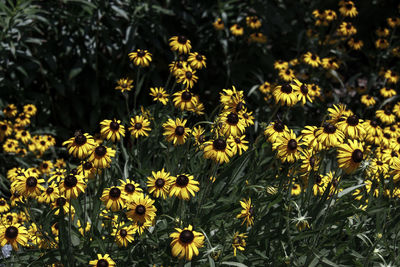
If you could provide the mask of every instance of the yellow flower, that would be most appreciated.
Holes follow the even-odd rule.
[[[246,222],[246,227],[252,226],[254,223],[254,208],[251,202],[251,198],[250,198],[247,200],[243,199],[245,200],[240,201],[240,204],[242,208],[241,213],[236,216],[236,218],[244,218],[242,225]]]
[[[246,244],[245,238],[246,240],[247,236],[247,235],[243,233],[239,234],[239,232],[235,232],[232,243],[232,246],[234,250],[234,256],[236,256],[237,252],[237,250],[244,251]]]
[[[24,246],[27,244],[28,238],[28,234],[27,229],[23,226],[17,223],[10,225],[1,225],[0,228],[0,244],[2,247],[9,243],[12,246],[13,250],[17,251],[18,249],[18,244]]]
[[[164,131],[163,134],[166,138],[168,142],[172,142],[175,145],[179,145],[184,144],[190,132],[190,129],[185,127],[187,120],[178,118],[175,121],[171,119],[167,119],[169,120],[163,124]]]
[[[154,97],[153,98],[153,101],[157,101],[162,103],[163,105],[167,105],[169,94],[167,94],[163,87],[156,87],[154,88],[150,88],[150,96]]]
[[[112,119],[114,120],[104,120],[100,123],[100,127],[101,127],[100,133],[102,137],[113,142],[118,141],[120,140],[121,136],[124,137],[125,135],[125,127],[122,125],[120,120]]]
[[[185,54],[189,53],[191,48],[192,48],[190,40],[189,40],[184,36],[180,35],[182,36],[174,36],[169,39],[169,44],[171,48],[172,51],[176,51],[181,54]]]
[[[238,36],[239,36],[243,35],[244,31],[243,27],[237,24],[235,24],[230,27],[230,31],[231,31],[233,35]]]
[[[176,177],[173,177],[173,178],[169,193],[169,196],[176,196],[180,199],[188,200],[190,199],[190,195],[195,196],[195,192],[199,192],[199,186],[198,188],[199,182],[195,180],[194,180],[193,176],[188,174],[181,174]]]
[[[152,54],[147,51],[147,50],[138,49],[134,52],[129,53],[129,57],[133,62],[136,66],[146,67],[149,66],[149,65],[152,60]]]
[[[174,239],[171,241],[172,255],[180,259],[184,258],[189,261],[192,260],[192,256],[197,256],[199,253],[198,248],[203,247],[204,238],[205,238],[203,234],[192,230],[194,228],[190,225],[183,229],[175,228],[176,232],[170,234],[170,237]]]
[[[115,90],[120,90],[121,92],[130,91],[133,87],[132,82],[133,84],[133,80],[131,80],[127,78],[123,79],[123,78],[117,81],[117,87],[116,85]]]

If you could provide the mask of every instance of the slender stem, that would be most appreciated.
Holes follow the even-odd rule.
[[[140,92],[141,86],[140,79],[139,81],[140,76],[140,72],[141,68],[139,67],[137,71],[136,80],[136,89],[134,95],[134,109],[136,112],[136,108],[137,98]]]

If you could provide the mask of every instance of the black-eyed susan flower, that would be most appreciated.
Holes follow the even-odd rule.
[[[321,65],[321,61],[318,55],[314,54],[310,52],[307,52],[307,53],[303,55],[303,59],[305,63],[315,68]]]
[[[214,28],[217,30],[223,30],[225,28],[224,25],[224,24],[221,18],[217,18],[213,23]]]
[[[23,195],[16,191],[11,193],[13,194],[12,195],[10,199],[11,203],[11,206],[14,207],[18,205],[20,203],[24,203],[25,200],[24,199]]]
[[[176,120],[170,119],[166,122],[163,125],[164,130],[163,134],[166,138],[168,142],[172,142],[175,145],[179,145],[184,144],[188,136],[189,136],[190,130],[189,128],[185,127],[187,120],[178,118]]]
[[[246,140],[245,139],[246,136],[244,135],[235,137],[231,135],[228,139],[227,141],[230,146],[232,151],[232,155],[236,155],[238,153],[239,155],[243,155],[241,154],[248,149],[248,143],[250,143]]]
[[[302,143],[300,144],[305,145],[309,148],[315,151],[319,151],[322,150],[323,146],[317,139],[316,132],[317,134],[318,128],[317,126],[305,126],[303,130],[301,131]]]
[[[138,183],[136,183],[132,180],[128,179],[124,180],[121,179],[119,180],[121,184],[120,186],[123,191],[122,196],[124,198],[125,202],[132,202],[135,197],[141,197],[143,194],[143,189],[141,189]]]
[[[290,191],[290,192],[292,196],[296,196],[300,195],[302,191],[302,187],[301,186],[298,182],[294,181],[291,186]]]
[[[196,70],[193,70],[188,66],[178,73],[177,78],[177,82],[182,84],[187,88],[192,88],[197,81],[198,81],[198,77],[196,74]]]
[[[115,267],[116,265],[117,264],[113,261],[109,255],[110,254],[105,254],[104,256],[100,254],[97,254],[97,259],[93,260],[92,259],[89,263],[91,267]]]
[[[126,91],[131,91],[131,90],[133,87],[132,82],[133,84],[133,80],[132,80],[128,78],[123,78],[117,81],[117,87],[116,85],[115,90],[120,90],[122,93]]]
[[[114,120],[103,120],[100,124],[100,129],[101,127],[100,133],[102,137],[113,142],[118,141],[120,140],[121,136],[124,137],[125,135],[125,127],[122,125],[120,120],[112,119]]]
[[[384,98],[388,98],[392,97],[396,95],[396,90],[392,89],[394,88],[388,87],[384,87],[382,88],[381,88],[379,92],[380,92],[380,93]]]
[[[237,254],[237,250],[244,251],[246,246],[246,240],[245,240],[248,236],[244,233],[235,232],[234,237],[233,235],[232,245],[234,252],[234,256],[238,255]]]
[[[201,69],[206,67],[206,58],[205,56],[200,54],[197,52],[192,52],[194,53],[189,53],[188,62],[191,67],[196,70]]]
[[[317,171],[319,167],[320,159],[312,149],[304,149],[301,151],[300,158],[301,162],[300,171],[304,174],[308,174],[312,171]]]
[[[154,88],[150,88],[150,96],[154,97],[153,98],[153,101],[156,101],[162,103],[163,105],[167,105],[169,94],[168,95],[163,87],[156,87]]]
[[[289,68],[289,63],[286,61],[280,60],[278,60],[274,62],[274,68],[278,70],[285,70]]]
[[[385,109],[383,110],[377,110],[375,113],[376,117],[383,123],[388,125],[394,123],[396,119],[395,115],[394,115],[390,109],[391,108],[385,107]]]
[[[374,97],[369,95],[362,95],[361,97],[361,101],[364,105],[368,107],[371,106],[375,105],[376,103],[376,101]]]
[[[37,111],[37,109],[35,105],[31,104],[26,104],[28,105],[24,105],[23,110],[26,115],[30,116],[30,117],[35,115]]]
[[[84,177],[80,175],[69,173],[60,183],[60,193],[64,195],[68,199],[72,198],[76,198],[78,197],[80,193],[84,192],[86,187],[86,183],[84,181]]]
[[[388,19],[387,17],[387,21],[388,25],[392,28],[396,28],[394,27],[400,26],[400,18],[398,17],[389,17]]]
[[[140,136],[148,136],[150,131],[151,131],[150,125],[150,121],[143,116],[141,115],[136,115],[135,117],[130,119],[130,125],[132,125],[128,128],[132,136],[132,137],[137,138]]]
[[[399,79],[399,75],[393,71],[391,70],[387,70],[384,74],[385,79],[387,79],[387,82],[390,83],[395,84],[397,83]]]
[[[42,185],[45,181],[41,177],[40,179],[38,174],[33,172],[29,170],[27,170],[24,174],[23,176],[19,176],[17,180],[12,184],[12,188],[13,188],[22,195],[26,197],[35,197],[40,194],[43,189]]]
[[[93,165],[96,168],[104,169],[109,167],[111,163],[112,159],[110,158],[115,157],[115,150],[109,147],[103,146],[105,145],[98,145],[93,149],[92,150],[89,159],[89,160]]]
[[[345,137],[344,133],[340,130],[334,125],[330,123],[326,123],[323,127],[320,127],[315,134],[319,143],[320,141],[327,148],[339,146],[343,141]]]
[[[63,143],[63,146],[67,146],[68,153],[80,159],[84,159],[84,158],[88,157],[91,151],[94,147],[95,146],[95,142],[92,136],[87,133],[81,134],[83,133],[77,132],[75,135],[75,137],[71,138]]]
[[[4,213],[9,211],[10,209],[10,207],[7,202],[4,198],[0,198],[0,213]]]
[[[287,82],[290,82],[291,81],[296,77],[293,70],[289,68],[285,69],[281,69],[279,72],[279,77],[283,80]]]
[[[298,86],[294,88],[297,89],[295,92],[298,98],[298,101],[302,103],[303,105],[306,104],[307,101],[311,103],[312,102],[311,93],[310,95],[309,85],[301,82],[296,79],[293,80],[293,82]]]
[[[348,42],[347,43],[351,49],[352,48],[354,50],[360,50],[363,46],[364,44],[362,40],[355,40],[354,38],[350,38]]]
[[[323,16],[324,20],[328,21],[332,21],[336,19],[337,19],[337,15],[335,11],[328,9],[324,11],[324,15]]]
[[[27,144],[31,138],[31,136],[29,132],[30,131],[24,130],[20,131],[17,131],[15,137],[15,138],[19,140],[25,144]]]
[[[0,226],[0,244],[2,247],[9,243],[12,246],[13,250],[17,251],[19,249],[17,245],[25,246],[28,240],[28,234],[27,230],[24,226],[17,223],[10,225],[4,225]]]
[[[220,164],[229,162],[229,160],[233,155],[232,149],[231,147],[224,138],[220,137],[213,140],[210,140],[205,142],[203,147],[204,153],[204,158],[209,159],[211,159]]]
[[[169,39],[169,44],[172,51],[176,51],[181,54],[188,54],[192,48],[190,40],[188,39],[184,36],[180,35],[181,36],[174,36]]]
[[[246,227],[252,226],[254,223],[254,207],[252,204],[251,198],[247,199],[249,200],[244,199],[240,201],[240,204],[242,208],[241,212],[235,217],[238,218],[243,218],[242,226],[246,221]]]
[[[135,222],[139,222],[143,223],[147,221],[152,221],[156,215],[157,210],[153,204],[154,204],[154,200],[150,199],[149,196],[142,196],[140,197],[134,197],[132,201],[133,202],[127,203],[128,212],[127,210],[126,215]]]
[[[340,6],[339,11],[343,16],[352,18],[356,16],[357,16],[358,12],[353,2],[351,1],[346,1],[346,3]]]
[[[143,222],[137,221],[132,224],[132,226],[135,232],[136,232],[140,235],[144,233],[144,231],[153,225],[152,221],[147,221]]]
[[[38,200],[39,202],[49,204],[54,202],[59,196],[59,191],[58,187],[55,186],[55,184],[50,184],[42,193],[39,197],[38,195]]]
[[[125,193],[121,188],[120,186],[112,186],[114,187],[106,188],[104,189],[101,198],[100,198],[103,202],[106,207],[106,209],[111,209],[112,211],[116,211],[120,210],[125,206],[125,202],[124,201],[125,197],[122,195]]]
[[[242,134],[245,130],[246,125],[245,122],[240,114],[241,113],[229,112],[225,112],[220,115],[220,120],[223,124],[222,126],[222,130],[223,134],[227,137],[231,135],[235,137],[238,136],[242,135]]]
[[[273,97],[274,95],[275,102],[280,104],[283,106],[293,106],[299,101],[298,98],[297,94],[295,92],[300,90],[296,84],[291,84],[287,83],[282,85],[276,86],[273,92]]]
[[[15,104],[11,104],[7,105],[3,110],[3,114],[8,118],[11,118],[16,116],[18,112],[17,107],[16,108]]]
[[[349,22],[342,22],[340,26],[339,25],[338,33],[343,36],[349,36],[353,35],[357,33],[357,29]]]
[[[199,232],[194,231],[192,225],[190,225],[183,229],[175,228],[176,232],[170,234],[170,237],[174,239],[171,241],[172,255],[180,259],[184,258],[189,261],[192,260],[192,256],[197,256],[199,253],[198,249],[202,247],[205,238],[203,234]]]
[[[24,127],[30,124],[31,123],[30,118],[30,116],[29,115],[24,113],[20,113],[15,120],[16,121],[14,122],[20,126]]]
[[[318,85],[314,84],[310,84],[309,87],[310,90],[309,93],[312,99],[317,98],[315,97],[320,97],[321,95],[321,89]]]
[[[199,182],[195,180],[193,176],[188,174],[181,174],[177,176],[172,178],[172,182],[169,193],[169,196],[175,196],[179,198],[180,199],[188,200],[190,199],[190,195],[195,196],[195,192],[199,192]]]
[[[156,172],[152,171],[152,176],[147,177],[147,185],[149,192],[149,193],[153,194],[153,196],[157,198],[161,197],[164,199],[168,196],[171,184],[174,177],[170,176],[170,172],[165,172],[163,167],[162,171],[158,171]]]
[[[359,167],[365,156],[364,153],[364,149],[362,145],[363,144],[356,140],[348,140],[348,144],[342,144],[338,146],[338,157],[337,155],[339,167],[343,169],[346,173],[351,173],[353,172]]]
[[[192,93],[189,90],[185,89],[184,89],[173,94],[174,97],[173,100],[175,107],[177,107],[182,110],[193,110],[195,106],[197,103],[196,99]]]
[[[237,24],[235,24],[231,26],[230,29],[231,33],[235,36],[239,36],[243,35],[244,31],[244,28],[241,26]]]
[[[131,226],[125,226],[121,227],[118,227],[113,229],[112,235],[115,236],[115,240],[119,247],[127,247],[130,242],[131,244],[134,240],[135,228],[134,228]]]
[[[5,137],[10,136],[12,134],[13,130],[11,122],[4,120],[5,121],[0,121],[0,142],[2,142],[3,141]]]
[[[256,16],[247,16],[246,19],[246,25],[251,28],[253,29],[257,29],[261,27],[261,23],[260,19]]]
[[[263,33],[259,32],[255,33],[251,33],[249,37],[249,42],[254,42],[258,43],[263,44],[267,42],[267,38]]]
[[[376,40],[375,43],[376,48],[381,49],[385,49],[389,47],[389,43],[387,39],[381,38],[380,38]]]
[[[172,73],[174,77],[178,78],[181,73],[187,68],[188,68],[188,63],[185,61],[171,61],[173,62],[169,64],[169,69],[171,73]]]
[[[330,117],[330,119],[326,121],[332,124],[335,124],[341,120],[344,115],[345,117],[353,115],[351,111],[347,109],[346,105],[342,104],[337,104],[339,105],[333,105],[333,107],[332,108],[328,108],[328,112]]]
[[[205,129],[201,126],[196,126],[192,129],[191,133],[193,136],[195,140],[194,146],[202,146],[206,140],[206,137],[204,133],[205,133]]]
[[[362,124],[363,120],[359,119],[357,115],[352,115],[343,120],[338,122],[336,126],[340,130],[348,137],[352,139],[357,139],[359,140],[363,138],[366,133],[365,129],[364,129]]]
[[[302,137],[296,137],[296,136],[292,130],[291,130],[287,132],[284,132],[281,136],[277,138],[273,144],[273,150],[277,150],[277,154],[279,158],[280,158],[282,162],[287,162],[292,163],[296,161],[300,156],[301,149],[300,144],[300,138]]]
[[[137,49],[137,50],[128,54],[129,57],[136,66],[145,67],[149,66],[149,65],[152,60],[152,54],[150,53],[146,50],[141,49]]]
[[[278,137],[283,135],[284,132],[288,132],[289,130],[288,128],[282,121],[278,120],[274,122],[273,122],[268,125],[264,131],[264,135],[268,138],[267,139],[270,143],[274,143]]]
[[[55,200],[52,204],[52,209],[55,210],[55,215],[58,215],[61,209],[64,213],[64,214],[68,214],[71,211],[71,214],[73,214],[75,213],[75,209],[71,204],[71,210],[70,209],[70,201],[68,201],[68,199],[61,195],[59,197],[55,199]]]
[[[324,69],[337,70],[339,67],[339,63],[336,58],[332,57],[327,57],[329,58],[323,58],[321,61],[321,65],[322,65]]]

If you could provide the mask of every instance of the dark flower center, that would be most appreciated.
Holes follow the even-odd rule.
[[[28,178],[26,182],[26,185],[29,187],[35,187],[37,184],[37,180],[36,178],[31,176],[31,177]]]
[[[346,9],[351,10],[353,6],[351,3],[348,3],[345,5]]]
[[[234,141],[238,144],[242,143],[241,142],[241,139],[239,138],[235,138]]]
[[[147,54],[142,50],[141,50],[137,52],[137,56],[139,57],[143,57]]]
[[[106,155],[107,150],[105,146],[101,145],[97,147],[96,146],[95,153],[98,157],[102,157]]]
[[[179,239],[182,243],[189,244],[194,240],[194,235],[192,231],[188,230],[184,230],[180,233],[179,238]]]
[[[136,214],[141,215],[145,214],[146,210],[146,207],[142,205],[137,205],[139,206],[136,206],[135,210]]]
[[[388,133],[384,133],[383,136],[388,139],[392,138],[390,137],[392,136]]]
[[[116,122],[112,121],[109,126],[111,130],[116,131],[119,129],[119,124]]]
[[[0,206],[4,206],[6,203],[4,200],[0,200]]]
[[[91,162],[86,162],[83,164],[83,168],[86,170],[90,170],[92,167],[93,166]]]
[[[177,40],[178,42],[178,43],[182,44],[186,44],[187,40],[188,39],[184,36],[179,36]]]
[[[352,158],[353,162],[358,163],[360,163],[363,159],[363,152],[359,149],[355,149],[357,150],[354,150],[352,154]]]
[[[282,84],[281,90],[283,93],[290,94],[292,92],[292,88],[290,84],[284,84],[283,86]]]
[[[314,91],[317,91],[317,87],[318,86],[314,85],[310,88]]]
[[[213,146],[215,150],[220,151],[224,151],[227,145],[225,140],[221,139],[217,139],[213,141]]]
[[[392,157],[398,157],[398,154],[394,151],[392,151],[391,154]]]
[[[348,117],[347,122],[349,125],[354,126],[358,125],[359,121],[358,117],[355,115],[351,115],[353,116]]]
[[[119,198],[121,194],[121,190],[118,188],[114,187],[112,188],[111,188],[109,192],[109,196],[112,198]]]
[[[301,85],[300,89],[303,94],[306,95],[308,92],[308,87],[304,84],[302,85]]]
[[[108,267],[109,265],[108,261],[104,259],[100,259],[100,261],[99,259],[96,265],[96,267]]]
[[[6,229],[5,236],[10,239],[15,239],[18,235],[18,228],[17,228],[13,226],[10,226]]]
[[[316,178],[316,182],[317,184],[321,183],[322,179],[321,175],[317,175]]]
[[[351,25],[349,24],[347,24],[346,27],[347,30],[350,30],[351,29]]]
[[[129,193],[133,193],[135,190],[135,186],[132,184],[126,184],[125,187],[125,191]]]
[[[26,136],[27,134],[26,130],[25,132],[24,130],[21,134],[22,136]]]
[[[192,72],[188,71],[187,72],[186,70],[185,75],[187,79],[191,79],[193,75],[192,76]]]
[[[379,161],[377,161],[376,164],[381,166],[382,164],[383,166],[383,162]]]
[[[64,181],[64,185],[67,187],[71,188],[76,186],[78,182],[77,178],[73,175],[71,175],[71,174],[67,176]]]
[[[53,193],[54,192],[54,188],[50,187],[46,189],[46,193],[49,194]]]
[[[122,237],[126,237],[128,233],[127,232],[125,229],[121,229],[120,232],[120,236]]]
[[[66,199],[64,197],[61,197],[57,198],[56,202],[57,206],[58,206],[60,207],[65,205],[66,203]]]
[[[238,115],[232,112],[231,113],[227,115],[227,122],[232,125],[236,125],[239,121],[239,119]]]
[[[378,122],[374,120],[370,122],[370,125],[375,128],[378,126]]]
[[[134,127],[136,130],[140,130],[142,128],[142,124],[140,123],[135,123]]]
[[[6,218],[8,222],[12,222],[13,220],[13,216],[12,215],[8,215]]]
[[[47,163],[43,163],[42,165],[43,169],[47,169],[49,167]]]
[[[277,121],[275,122],[273,127],[275,131],[279,132],[283,132],[284,128],[284,124],[280,121]]]
[[[176,180],[176,184],[181,187],[186,187],[184,186],[188,185],[189,182],[189,178],[185,175],[179,175]]]
[[[246,106],[241,102],[239,102],[236,107],[236,112],[238,112],[244,108]]]
[[[188,91],[184,91],[181,95],[181,99],[186,102],[190,101],[192,97],[192,94]]]
[[[203,60],[203,57],[200,55],[196,55],[196,60],[201,61]]]
[[[314,55],[312,55],[311,58],[312,60],[316,60],[316,56]]]
[[[85,144],[87,140],[85,136],[82,134],[80,134],[76,136],[75,139],[75,143],[80,146]]]
[[[158,178],[155,183],[156,187],[161,188],[165,185],[165,183],[164,179]]]
[[[289,139],[288,146],[287,144],[289,150],[295,150],[297,147],[297,141],[293,139],[291,139],[290,141]]]
[[[2,131],[6,131],[7,129],[7,125],[2,125],[1,128]]]
[[[179,136],[182,136],[183,135],[185,131],[184,127],[180,126],[177,126],[175,129],[175,134]]]
[[[372,97],[368,95],[368,96],[366,97],[369,101]]]
[[[324,128],[324,132],[330,134],[332,134],[336,132],[336,127],[333,125],[329,123],[325,125]]]
[[[389,109],[385,109],[384,112],[385,114],[389,116],[390,114],[391,116],[391,111]]]

